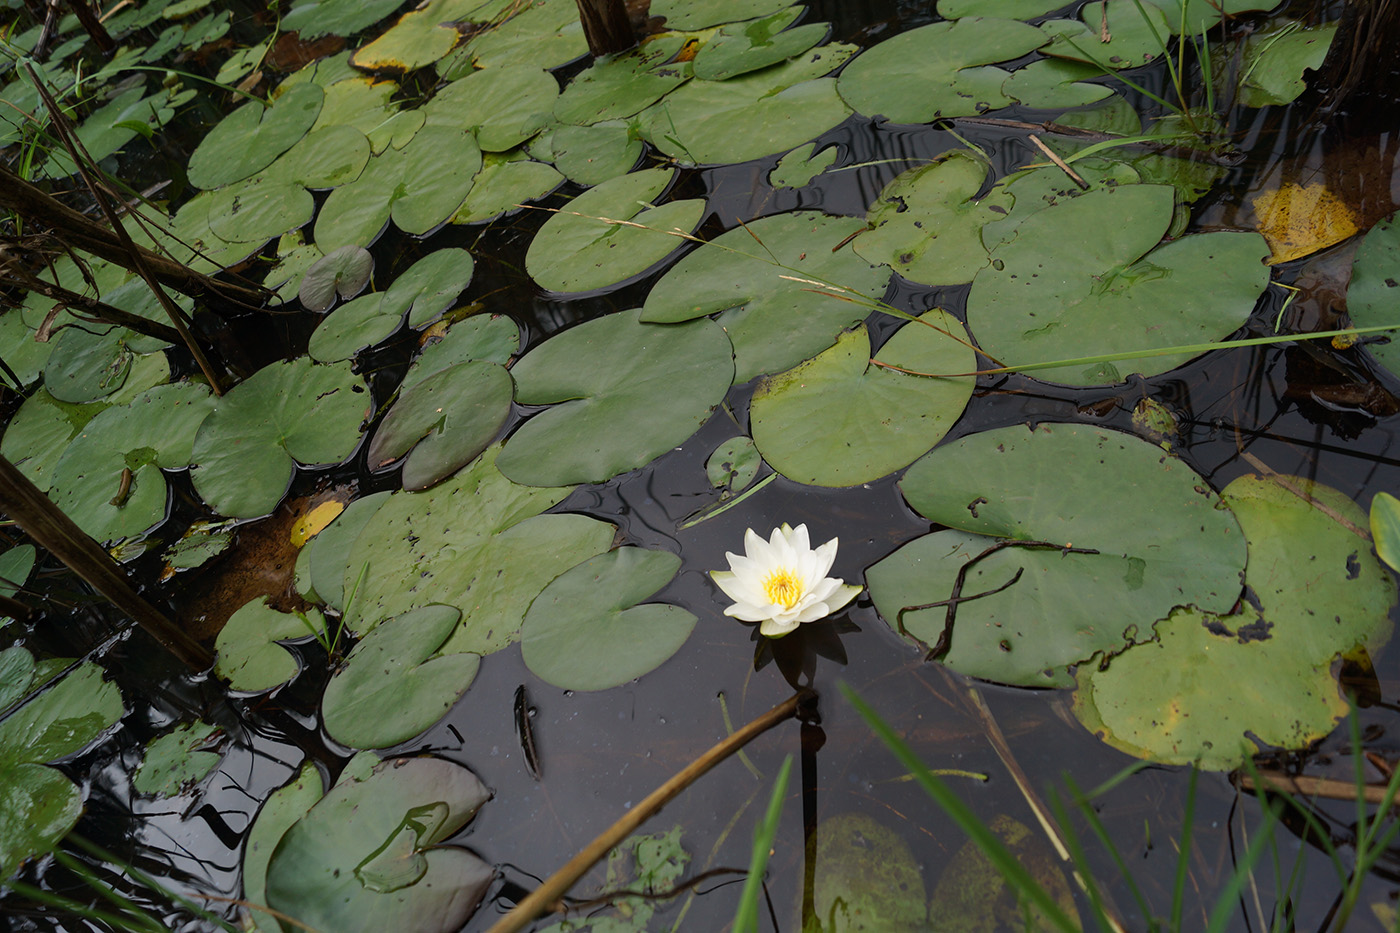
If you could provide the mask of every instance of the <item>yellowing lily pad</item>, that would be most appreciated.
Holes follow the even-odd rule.
[[[1321,183],[1312,183],[1305,186],[1290,181],[1275,189],[1260,192],[1253,197],[1252,205],[1258,220],[1258,228],[1270,246],[1270,264],[1282,263],[1308,255],[1349,238],[1360,231],[1358,213],[1352,206],[1335,195]]]

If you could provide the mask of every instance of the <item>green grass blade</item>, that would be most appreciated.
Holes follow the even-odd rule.
[[[758,899],[771,847],[776,835],[786,793],[792,764],[792,755],[787,755],[776,778],[764,818],[755,831],[751,862],[732,928],[732,933],[750,933],[757,930],[758,910]]]

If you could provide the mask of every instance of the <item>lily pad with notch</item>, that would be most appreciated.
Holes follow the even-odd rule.
[[[1052,40],[1040,50],[1043,54],[1086,63],[1112,70],[1139,67],[1155,61],[1166,52],[1165,39],[1172,31],[1171,24],[1162,9],[1153,3],[1134,0],[1095,0],[1080,8],[1079,21],[1068,19],[1049,20],[1039,28]],[[1197,4],[1204,10],[1207,4]]]
[[[517,213],[529,202],[540,200],[558,189],[564,182],[564,178],[554,167],[526,158],[518,149],[505,154],[485,153],[482,167],[475,177],[468,195],[450,219],[453,224],[484,223]]]
[[[654,37],[637,48],[613,55],[602,56],[572,80],[554,104],[553,115],[561,123],[582,126],[633,116],[692,78],[691,63],[674,60],[688,40],[682,35],[670,34]]]
[[[301,671],[301,665],[296,656],[285,648],[282,643],[305,640],[326,631],[326,622],[319,611],[288,613],[275,609],[266,598],[248,602],[233,613],[221,629],[215,643],[217,657],[213,672],[229,684],[230,689],[249,694],[264,693],[288,683]]]
[[[752,439],[746,436],[739,436],[723,442],[712,452],[705,465],[707,477],[713,486],[737,492],[747,487],[755,479],[762,464],[762,459]]]
[[[505,366],[520,348],[520,328],[509,316],[484,313],[474,313],[445,327],[441,321],[426,332],[421,351],[410,366],[400,386],[401,393],[437,371],[454,364],[474,360],[485,360]]]
[[[399,744],[421,733],[444,716],[469,687],[476,674],[481,657],[470,653],[441,653],[441,649],[456,629],[462,613],[453,606],[427,605],[381,623],[353,648],[344,665],[331,676],[322,699],[322,722],[329,736],[350,748],[372,749]]]
[[[723,80],[773,65],[805,52],[824,40],[830,32],[830,23],[812,23],[790,28],[803,11],[801,5],[794,5],[770,15],[721,27],[696,55],[693,64],[695,78],[706,80]]]
[[[359,294],[369,282],[374,266],[373,256],[361,246],[347,245],[324,255],[309,267],[298,288],[298,298],[305,309],[320,313],[330,309],[338,299],[349,300]]]
[[[590,559],[558,576],[534,599],[521,627],[521,644],[524,663],[538,677],[565,690],[595,691],[621,685],[655,670],[679,650],[693,630],[697,618],[682,607],[659,603],[639,604],[671,581],[682,562],[679,557],[668,552],[623,546]]]
[[[497,153],[513,149],[532,137],[549,122],[559,91],[558,81],[547,71],[531,65],[511,65],[482,70],[453,82],[439,92],[423,109],[426,126],[444,126],[471,130],[482,152]]]
[[[607,121],[585,126],[561,125],[543,134],[548,140],[548,156],[541,156],[553,162],[558,171],[578,184],[592,186],[628,173],[637,165],[645,147],[627,121]]]
[[[556,69],[589,54],[576,3],[571,0],[543,0],[526,7],[500,24],[473,37],[458,51],[438,65],[439,74],[448,81],[462,78],[476,69],[506,67],[526,61],[548,70]]]
[[[153,739],[147,744],[143,758],[132,779],[132,789],[141,794],[162,797],[170,797],[203,780],[221,759],[221,754],[204,749],[221,734],[217,726],[204,722],[188,722],[176,727],[170,731]]]
[[[262,804],[247,834],[242,857],[242,871],[243,899],[252,905],[263,905],[266,900],[267,867],[277,844],[288,829],[304,816],[323,794],[323,782],[313,760],[307,759],[298,770],[292,780],[272,792]],[[259,910],[249,910],[254,933],[282,933],[280,924]]]
[[[655,0],[649,15],[664,18],[667,29],[694,31],[730,23],[771,15],[790,5],[791,0]]]
[[[455,27],[455,22],[481,4],[470,0],[429,0],[429,2],[401,16],[397,22],[382,34],[353,53],[351,63],[357,68],[372,72],[387,71],[406,73],[438,61],[450,53],[461,39],[461,34]]]
[[[189,183],[205,189],[216,188],[251,176],[269,165],[304,136],[315,122],[324,100],[324,92],[319,85],[308,82],[293,87],[269,106],[259,101],[251,101],[239,107],[212,129],[191,155],[188,166]]]
[[[377,23],[403,5],[403,0],[300,0],[281,18],[280,26],[283,31],[296,33],[304,40],[314,39],[326,35],[350,36]]]
[[[581,324],[535,347],[513,366],[517,402],[528,405],[555,404],[530,418],[509,439],[496,464],[504,475],[516,482],[536,486],[559,486],[572,483],[601,482],[647,464],[694,433],[723,399],[733,379],[732,348],[721,327],[705,319],[673,325],[641,323],[637,311],[616,313]]]
[[[372,153],[370,141],[363,132],[353,126],[341,123],[314,129],[265,170],[264,176],[314,189],[334,188],[352,182],[358,178],[368,163]]]
[[[1400,214],[1393,214],[1378,222],[1365,234],[1355,254],[1346,295],[1347,312],[1354,327],[1382,326],[1394,323],[1394,310],[1400,290]],[[1400,373],[1400,340],[1393,333],[1380,335],[1364,345],[1366,351],[1393,375]]]

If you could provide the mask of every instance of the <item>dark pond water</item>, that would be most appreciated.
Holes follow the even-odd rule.
[[[469,930],[485,930],[518,897],[728,731],[785,699],[799,682],[818,690],[820,722],[782,724],[746,750],[750,765],[731,758],[647,823],[648,832],[680,826],[693,871],[747,866],[752,831],[784,755],[798,761],[770,868],[769,899],[780,930],[800,930],[805,833],[836,832],[842,814],[859,813],[892,830],[910,847],[930,896],[948,866],[966,864],[965,837],[881,746],[836,690],[842,682],[865,696],[930,766],[985,775],[985,780],[951,777],[952,786],[985,822],[1006,815],[1035,829],[1034,819],[967,699],[967,686],[890,632],[863,594],[847,612],[770,646],[724,615],[706,571],[723,567],[746,530],[806,522],[815,541],[841,536],[834,574],[861,583],[864,569],[931,527],[902,501],[893,476],[853,489],[816,491],[780,477],[736,509],[685,531],[677,524],[716,496],[703,471],[706,457],[735,428],[722,411],[694,437],[644,470],[577,491],[554,510],[582,512],[617,523],[622,541],[679,553],[683,570],[658,598],[695,612],[700,622],[679,655],[633,684],[597,693],[569,693],[543,684],[525,668],[517,646],[491,655],[461,703],[425,736],[388,754],[429,750],[470,767],[496,794],[458,840],[501,871]],[[112,743],[66,769],[89,790],[80,832],[182,891],[238,897],[241,840],[261,800],[310,757],[334,774],[348,755],[321,735],[313,712],[319,697],[316,648],[303,646],[310,671],[272,699],[230,699],[212,683],[182,680],[139,635],[110,646],[105,656],[135,708]],[[1089,391],[1052,387],[1021,376],[985,379],[951,437],[1030,420],[1076,421],[1126,429],[1138,400],[1155,397],[1179,416],[1182,456],[1218,489],[1254,468],[1246,453],[1280,472],[1316,478],[1367,505],[1376,491],[1400,489],[1392,389],[1349,352],[1287,346],[1217,353],[1163,376]],[[802,206],[858,217],[900,170],[960,145],[943,129],[877,126],[858,116],[820,139],[840,146],[843,162],[880,163],[825,176],[801,192],[773,190],[765,180],[774,160],[686,173],[683,192],[709,199],[703,235]],[[479,263],[470,297],[523,323],[529,344],[579,321],[639,304],[652,279],[598,298],[562,302],[540,295],[522,272],[524,250],[545,215],[530,210],[485,228],[449,229],[424,244],[397,237],[374,246],[383,269],[403,268],[429,249],[463,244]],[[1069,777],[1083,788],[1096,786],[1132,762],[1092,737],[1068,712],[1069,694],[978,685],[1020,768],[1042,793]],[[1146,767],[1094,803],[1155,916],[1168,915],[1190,778],[1181,768]],[[1183,929],[1201,928],[1236,860],[1258,831],[1261,808],[1221,775],[1205,774],[1197,789],[1184,894]],[[217,722],[231,737],[216,773],[193,794],[154,802],[133,793],[129,777],[144,742],[171,722],[193,715]],[[832,21],[836,38],[870,44],[933,19],[929,3],[814,0],[809,18]],[[1292,825],[1279,831],[1274,855],[1286,876],[1300,859],[1307,873],[1296,901],[1297,929],[1325,929],[1341,887],[1327,858]],[[1197,212],[1197,222],[1220,222],[1294,147],[1276,128],[1248,127],[1254,149]],[[1359,718],[1367,751],[1391,762],[1400,756],[1396,695],[1400,677],[1392,652],[1365,681]],[[664,906],[649,929],[722,930],[731,921],[741,878],[716,878]],[[1302,328],[1334,320],[1325,285],[1349,265],[1349,247],[1279,267],[1275,278],[1306,287],[1285,312]],[[54,650],[98,644],[121,624],[96,605],[54,612]],[[235,332],[251,336],[255,364],[305,345],[306,321],[234,320]],[[1019,132],[968,123],[958,129],[1004,172],[1036,157]],[[1395,905],[1400,892],[1400,853],[1387,853],[1366,883],[1354,929],[1369,928],[1372,904]],[[886,300],[913,313],[938,306],[960,314],[968,288],[930,289],[897,281]],[[1130,930],[1150,925],[1101,847],[1090,844],[1090,859]],[[1259,912],[1275,909],[1276,878],[1271,867],[1244,893],[1229,929],[1259,929]],[[1342,729],[1307,756],[1310,770],[1351,778],[1351,743]],[[512,702],[520,685],[528,689],[542,775],[530,774],[517,735]],[[1338,842],[1348,840],[1356,816],[1349,804],[1323,804],[1317,810]],[[0,929],[87,929],[77,922],[14,911]],[[1251,332],[1267,332],[1285,299],[1273,288],[1252,318]],[[407,357],[402,343],[367,360],[392,381]],[[333,478],[359,480],[362,491],[393,487],[393,477],[369,476],[361,464]],[[742,420],[751,386],[739,386],[728,399]],[[300,476],[294,493],[331,482],[322,474]],[[56,600],[69,596],[65,579],[40,580]],[[202,928],[176,912],[168,917],[172,930]],[[594,874],[574,894],[592,892],[602,875]],[[1006,120],[1039,118],[1007,110]]]

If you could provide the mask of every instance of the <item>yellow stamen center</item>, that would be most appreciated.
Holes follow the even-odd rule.
[[[787,568],[780,568],[770,573],[764,581],[764,591],[771,603],[780,605],[786,610],[792,609],[799,601],[803,593],[803,588],[800,578],[791,570]]]

